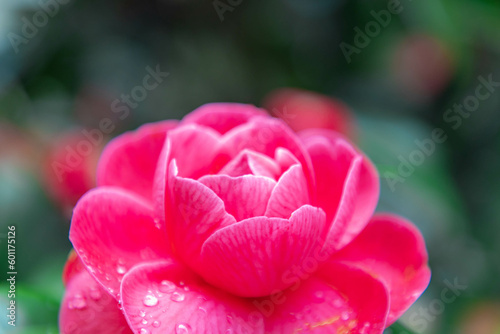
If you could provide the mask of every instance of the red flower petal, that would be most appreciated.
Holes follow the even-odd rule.
[[[326,245],[330,252],[341,248],[347,244],[363,230],[373,213],[377,204],[379,195],[379,181],[377,171],[370,161],[344,139],[333,132],[324,130],[310,130],[301,134],[308,151],[312,159],[317,183],[317,205],[325,210],[329,221],[333,220]]]
[[[265,216],[270,217],[275,217],[288,219],[293,212],[304,205],[310,204],[310,200],[308,191],[307,182],[301,165],[294,165],[282,175],[272,193],[267,204],[267,208],[265,212]]]
[[[121,290],[122,305],[128,322],[136,333],[145,332],[150,334],[177,333],[201,334],[208,333],[232,333],[236,334],[251,333],[263,333],[262,324],[257,328],[251,327],[245,322],[253,308],[247,301],[229,295],[208,285],[193,273],[177,264],[169,262],[152,262],[135,267],[124,278]]]
[[[211,189],[224,203],[225,211],[230,214],[238,221],[257,216],[263,216],[270,197],[273,190],[276,185],[275,181],[267,177],[247,175],[236,177],[231,177],[224,175],[208,175],[199,179],[199,182]]]
[[[287,284],[282,279],[282,274],[290,267],[294,265],[301,265],[306,258],[322,247],[324,238],[325,226],[325,216],[321,209],[305,206],[293,213],[289,220],[278,218],[256,217],[242,221],[217,231],[204,242],[201,254],[201,263],[196,269],[208,282],[222,289],[240,296],[251,297],[267,295],[273,291],[286,288]]]
[[[182,259],[190,266],[196,266],[200,254],[201,248],[206,239],[218,229],[236,223],[236,219],[233,216],[226,212],[224,202],[208,187],[197,181],[171,175],[169,183],[172,187],[169,195],[172,200],[173,219],[167,220],[167,230],[172,237],[171,240]]]
[[[332,265],[327,272],[321,272],[319,277],[309,277],[303,281],[297,278],[298,282],[294,287],[280,293],[260,298],[239,298],[228,294],[211,286],[179,265],[168,262],[154,262],[135,267],[124,278],[121,291],[122,303],[128,323],[137,332],[144,330],[151,334],[172,333],[183,330],[193,334],[216,333],[252,334],[257,333],[289,334],[305,331],[313,333],[350,333],[379,334],[383,331],[388,308],[388,296],[384,285],[361,270],[340,264]]]
[[[347,246],[333,256],[332,261],[338,261],[356,266],[365,270],[373,276],[385,283],[390,293],[390,311],[387,324],[391,324],[404,313],[426,288],[430,279],[430,271],[427,264],[428,257],[423,238],[418,229],[411,223],[397,216],[385,214],[386,215],[376,215],[358,237]]]
[[[260,309],[266,311],[270,318],[267,328],[267,333],[279,333],[284,334],[305,332],[330,334],[337,333],[381,334],[385,327],[385,321],[389,305],[388,294],[383,284],[358,268],[340,264],[331,265],[315,273],[314,277],[304,280],[299,279],[310,275],[308,267],[300,268],[296,276],[289,275],[296,279],[296,284],[282,294],[266,298],[267,305],[261,300]],[[268,302],[274,300],[274,305]]]
[[[136,131],[129,132],[117,137],[108,144],[104,150],[99,162],[97,173],[97,180],[98,186],[116,186],[130,190],[150,200],[152,199],[153,182],[158,159],[165,141],[165,136],[168,131],[176,127],[177,121],[165,121],[163,122],[148,124],[141,127]]]
[[[120,309],[116,300],[104,290],[85,269],[76,274],[68,283],[61,305],[59,315],[59,326],[61,334],[97,333],[102,334],[131,334],[132,332],[125,319],[124,315]]]
[[[75,249],[82,261],[94,276],[113,296],[117,297],[120,282],[124,273],[136,264],[143,261],[169,257],[168,247],[169,243],[164,230],[155,224],[151,206],[143,198],[118,188],[102,187],[91,191],[84,195],[77,205],[74,212],[70,230],[70,239]]]
[[[274,158],[278,148],[285,148],[301,163],[309,188],[311,194],[315,183],[314,178],[311,160],[307,152],[299,138],[280,120],[262,117],[256,117],[247,123],[235,128],[229,132],[222,138],[221,149],[219,155],[227,156],[230,158],[235,157],[242,150],[247,149],[264,154],[272,158]]]
[[[72,249],[69,254],[65,265],[63,269],[62,278],[63,284],[66,286],[71,279],[73,277],[80,272],[86,270],[85,266],[84,265],[81,261],[78,255],[75,251],[76,250]]]
[[[237,177],[235,176],[250,175],[265,176],[275,180],[281,173],[280,166],[268,156],[246,149],[242,151],[233,159],[220,170],[219,174]]]
[[[194,123],[210,127],[222,134],[224,134],[234,128],[245,123],[253,117],[266,115],[265,111],[254,106],[245,104],[231,103],[209,103],[211,104],[206,104],[198,108],[183,118],[182,124],[190,123]]]

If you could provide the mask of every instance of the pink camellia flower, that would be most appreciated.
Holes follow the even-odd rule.
[[[264,100],[264,108],[268,110],[273,116],[283,119],[294,131],[300,131],[313,128],[320,128],[333,130],[351,138],[354,136],[355,128],[353,118],[348,107],[342,101],[320,94],[304,90],[292,88],[282,88],[271,92]]]
[[[178,123],[170,121],[146,125],[134,132],[124,134],[107,145],[100,159],[97,172],[98,187],[85,194],[75,207],[69,235],[77,255],[71,255],[63,275],[67,286],[60,313],[61,333],[298,333],[308,331],[316,333],[380,333],[397,319],[424,291],[430,278],[425,245],[420,233],[412,224],[401,218],[390,214],[373,214],[379,197],[379,180],[376,170],[368,159],[339,134],[328,130],[310,130],[296,134],[283,122],[252,106],[236,104],[208,104],[197,109]]]

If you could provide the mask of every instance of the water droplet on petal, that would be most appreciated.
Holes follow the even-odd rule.
[[[140,312],[140,316],[143,317],[145,317],[146,313],[144,310],[141,310]]]
[[[187,334],[191,333],[191,326],[187,324],[183,323],[179,324],[177,324],[176,329],[176,334]]]
[[[339,299],[335,299],[332,304],[337,308],[340,308],[342,305],[342,301]]]
[[[154,321],[152,325],[155,329],[156,328],[160,327],[160,324],[162,324],[158,321]]]
[[[170,298],[173,301],[177,302],[181,302],[185,300],[185,295],[183,293],[179,292],[173,292]]]
[[[324,292],[322,291],[316,291],[314,295],[315,297],[315,301],[318,303],[320,303],[324,301]]]
[[[140,330],[140,334],[149,334],[150,333],[147,329],[143,328]]]
[[[345,312],[342,312],[341,317],[341,319],[345,321],[348,320],[350,315],[349,314],[347,311],[343,311]]]
[[[77,293],[69,303],[68,306],[71,309],[82,309],[86,307],[87,305],[87,303],[85,299],[82,295],[78,294]]]
[[[203,313],[206,314],[207,312],[207,310],[203,307],[200,306],[198,309]]]
[[[148,323],[149,322],[145,319],[144,319],[140,322],[144,325],[147,325]]]
[[[126,270],[127,269],[123,266],[119,265],[116,270],[117,270],[117,273],[121,275],[125,274]]]
[[[158,229],[161,229],[161,224],[160,219],[156,218],[154,220],[155,227]]]
[[[175,284],[167,280],[162,280],[164,281],[161,281],[159,288],[160,291],[165,293],[169,293],[175,290],[176,286]]]
[[[97,301],[98,300],[102,297],[102,294],[99,288],[94,287],[93,289],[92,287],[89,294],[92,299]]]
[[[158,300],[155,296],[151,295],[146,295],[143,301],[144,305],[150,307],[154,306],[158,304]]]

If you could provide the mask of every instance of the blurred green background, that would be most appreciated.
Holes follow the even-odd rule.
[[[261,104],[265,96],[276,88],[291,87],[306,89],[340,99],[348,105],[356,120],[356,141],[377,166],[381,175],[381,198],[377,211],[391,211],[407,217],[421,229],[427,242],[433,276],[428,290],[388,333],[431,333],[500,334],[500,96],[500,91],[493,91],[470,112],[454,113],[447,111],[474,95],[482,79],[500,82],[500,3],[496,0],[315,0],[223,0],[217,1],[167,0],[78,1],[0,0],[0,268],[7,268],[7,226],[16,225],[18,333],[57,333],[57,312],[62,293],[61,272],[70,247],[68,233],[71,202],[67,193],[54,194],[54,183],[45,176],[42,167],[52,147],[69,134],[97,128],[101,119],[111,118],[115,127],[107,139],[147,122],[181,117],[203,103],[221,101]],[[129,116],[122,119],[111,109],[114,101],[141,84],[149,66],[170,74],[133,107]],[[404,181],[390,187],[401,161],[419,149],[416,142],[430,138],[434,129],[442,128],[447,136]],[[455,282],[462,287],[452,302],[443,301],[442,291]],[[6,269],[0,270],[0,305],[7,305]],[[1,311],[0,332],[12,331]],[[380,18],[381,10],[391,15]]]

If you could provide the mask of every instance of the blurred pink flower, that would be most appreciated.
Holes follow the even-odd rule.
[[[98,159],[102,150],[102,145],[95,145],[85,136],[79,131],[75,131],[67,133],[53,140],[46,152],[43,162],[41,173],[42,182],[47,193],[59,207],[70,214],[72,209],[81,196],[95,186],[95,171]]]
[[[97,169],[97,188],[85,194],[75,207],[69,236],[76,252],[69,260],[64,275],[67,286],[60,313],[61,333],[291,333],[303,331],[318,333],[380,333],[400,316],[424,291],[430,278],[425,245],[420,233],[412,224],[397,216],[386,214],[373,215],[379,194],[379,179],[374,166],[360,151],[340,135],[330,130],[309,130],[296,134],[283,121],[269,117],[264,111],[248,105],[232,104],[207,104],[189,114],[179,123],[169,121],[146,125],[137,130],[118,137],[105,148]]]
[[[397,85],[403,90],[407,98],[428,99],[441,93],[449,83],[453,76],[455,67],[453,55],[449,47],[440,40],[433,36],[424,34],[416,34],[405,38],[398,46],[394,54],[393,69]]]
[[[333,130],[353,139],[355,129],[354,120],[348,107],[341,101],[324,95],[304,90],[292,88],[282,88],[271,92],[264,100],[264,108],[270,112],[273,116],[283,119],[294,131],[299,131],[314,128],[320,128]]]

